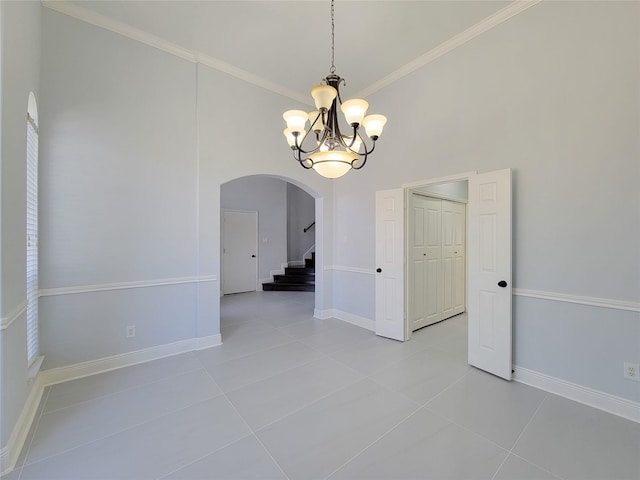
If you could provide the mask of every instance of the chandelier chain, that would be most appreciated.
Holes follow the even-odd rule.
[[[335,64],[335,36],[334,13],[334,0],[331,0],[331,64],[330,73],[334,74],[336,69]]]

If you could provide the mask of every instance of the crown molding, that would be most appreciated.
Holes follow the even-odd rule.
[[[543,0],[517,0],[482,20],[466,30],[458,34],[398,69],[357,93],[355,96],[359,98],[365,98],[370,95],[375,93],[444,55],[516,15],[541,2]]]
[[[311,104],[307,96],[277,84],[233,65],[200,52],[186,48],[140,29],[98,13],[86,8],[72,3],[66,0],[41,0],[42,5],[49,9],[76,19],[110,31],[160,50],[195,64],[201,64],[217,70],[267,90],[305,104]]]
[[[264,89],[307,105],[313,105],[308,96],[280,85],[228,63],[200,52],[186,48],[147,32],[65,0],[40,0],[43,6],[57,12],[135,40],[190,62],[207,66]],[[541,2],[543,0],[515,0],[510,4],[457,35],[448,40],[357,93],[355,97],[364,98],[397,81],[514,16]]]
[[[161,50],[188,61],[195,63],[197,60],[196,55],[190,50],[179,46],[147,32],[93,11],[89,9],[72,3],[66,0],[41,0],[42,5],[47,8],[52,10],[121,35]]]

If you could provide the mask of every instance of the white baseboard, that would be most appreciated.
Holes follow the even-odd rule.
[[[569,399],[607,412],[640,423],[640,403],[583,386],[531,370],[514,365],[514,380]],[[316,310],[314,312],[314,317],[320,319],[335,318],[375,332],[375,321],[370,319],[335,309]]]
[[[35,379],[22,411],[12,432],[5,447],[0,450],[0,477],[13,470],[17,462],[24,444],[27,438],[29,431],[34,420],[43,394],[45,386],[38,375]]]
[[[193,338],[172,343],[112,356],[72,365],[45,370],[39,373],[45,386],[64,382],[124,367],[142,363],[191,351],[198,350],[221,344],[221,334],[205,337]]]
[[[0,452],[0,475],[4,475],[14,468],[33,422],[45,388],[47,386],[89,376],[124,367],[142,363],[191,351],[200,350],[222,344],[222,339],[220,334],[203,337],[198,337],[163,345],[103,358],[68,366],[55,368],[42,371],[35,377],[33,386],[18,420],[6,445]]]
[[[353,314],[335,309],[330,309],[322,310],[314,309],[314,317],[320,319],[335,318],[343,321],[371,331],[375,331],[375,320]]]
[[[640,423],[640,403],[576,384],[521,367],[514,365],[514,380],[569,399],[625,418]]]

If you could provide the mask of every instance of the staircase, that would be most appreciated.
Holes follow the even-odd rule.
[[[311,292],[315,291],[315,252],[312,252],[312,259],[305,259],[305,266],[286,267],[284,275],[274,275],[274,281],[269,283],[263,283],[263,291],[304,291]]]

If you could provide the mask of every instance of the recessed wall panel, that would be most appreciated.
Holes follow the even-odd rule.
[[[428,246],[440,246],[440,212],[436,210],[428,209],[427,212],[427,242]]]
[[[480,215],[479,222],[479,253],[480,271],[486,273],[492,273],[496,272],[496,230],[497,226],[496,221],[497,219],[494,213]]]
[[[453,258],[449,257],[443,259],[443,311],[450,311],[453,307],[453,295],[454,281],[453,283],[454,275],[454,263]]]
[[[385,321],[393,323],[395,321],[394,310],[394,301],[396,296],[395,287],[396,284],[395,279],[386,277],[382,279],[384,286],[383,290],[384,294],[384,303],[383,310],[384,312],[383,317]]]
[[[425,242],[424,235],[424,209],[420,208],[414,208],[413,212],[413,216],[414,228],[413,227],[414,237],[413,246],[417,247],[424,246]]]
[[[425,289],[426,295],[426,316],[430,316],[435,315],[438,311],[438,301],[437,294],[439,286],[438,285],[438,279],[439,259],[429,259],[426,264],[427,272],[426,271],[427,284]]]
[[[482,348],[494,351],[495,349],[495,305],[496,297],[495,293],[486,291],[479,291],[479,343]]]
[[[383,224],[384,234],[384,262],[388,264],[393,263],[394,258],[395,244],[395,222],[391,221],[385,221]]]
[[[463,280],[465,277],[465,263],[463,257],[459,256],[454,259],[454,273],[456,280],[454,289],[453,300],[454,308],[462,308],[464,304],[465,298],[465,286],[466,282]]]
[[[481,205],[486,204],[493,204],[497,202],[497,185],[494,181],[490,183],[487,183],[479,185],[479,199]]]
[[[425,262],[423,260],[414,262],[412,285],[413,291],[412,302],[413,300],[413,321],[417,321],[423,318],[425,314],[425,294],[426,288],[424,278]]]
[[[446,211],[442,213],[444,214],[443,223],[443,246],[449,246],[453,245],[454,239],[454,226],[455,228],[454,219],[454,212]]]

